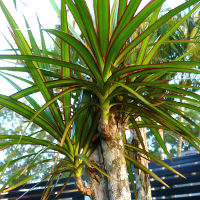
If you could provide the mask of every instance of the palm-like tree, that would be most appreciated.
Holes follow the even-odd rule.
[[[180,60],[185,61],[185,60],[190,61],[198,61],[199,59],[199,39],[198,41],[199,35],[199,14],[195,13],[187,19],[177,30],[174,34],[169,37],[167,41],[165,41],[165,42],[154,57],[154,59],[157,59],[165,61],[169,61],[173,60],[180,61]],[[174,18],[167,22],[164,26],[163,25],[157,33],[163,35],[166,31],[166,29],[170,29],[169,27],[173,26],[179,20],[182,18],[181,14]],[[192,80],[193,81],[193,85],[197,85],[198,80],[187,74],[181,73],[183,74],[178,77],[174,74],[177,78],[175,79],[180,79],[178,82],[182,81],[185,84],[191,84]],[[181,156],[183,137],[179,136],[178,146],[177,147],[178,149],[177,156]],[[180,107],[181,112],[185,112],[185,107]],[[179,120],[183,122],[184,119],[181,116]],[[181,103],[185,102],[182,98]]]
[[[159,16],[160,9],[165,0],[152,0],[143,10],[137,11],[142,0],[120,1],[115,0],[110,12],[110,1],[93,0],[94,16],[89,10],[85,0],[61,0],[61,30],[48,29],[44,30],[60,39],[61,45],[60,58],[48,52],[45,46],[42,29],[41,31],[42,51],[38,47],[29,29],[30,46],[19,30],[17,25],[1,0],[0,5],[11,27],[10,31],[18,47],[17,55],[0,55],[0,59],[9,59],[20,60],[25,66],[11,68],[1,67],[0,70],[23,71],[29,73],[32,79],[31,81],[21,77],[16,77],[30,84],[28,88],[22,89],[9,78],[10,83],[20,91],[10,96],[0,95],[0,101],[1,107],[6,107],[17,112],[39,126],[54,138],[54,143],[46,140],[37,139],[37,134],[29,135],[8,135],[0,136],[3,141],[0,145],[8,147],[12,145],[40,145],[57,152],[49,179],[49,185],[65,171],[69,177],[74,176],[78,189],[84,194],[89,196],[93,199],[131,199],[127,169],[133,190],[135,187],[132,172],[132,165],[141,169],[166,185],[166,184],[137,160],[138,156],[145,157],[166,167],[176,173],[181,175],[148,152],[145,148],[145,143],[140,128],[149,128],[165,153],[170,157],[167,148],[158,131],[160,129],[170,130],[184,138],[198,150],[200,142],[184,125],[175,119],[173,115],[180,115],[193,126],[199,127],[189,118],[177,108],[178,100],[184,98],[185,102],[182,106],[195,110],[199,110],[199,95],[192,92],[188,89],[196,87],[191,85],[187,86],[173,84],[166,78],[168,74],[180,72],[199,74],[198,66],[200,62],[163,62],[153,63],[152,58],[163,43],[198,7],[197,5],[160,38],[155,38],[155,31],[172,17],[188,7],[197,4],[200,0],[191,0],[170,11],[163,16]],[[76,34],[73,28],[67,23],[66,5],[72,14],[81,32],[81,35]],[[46,103],[42,106],[29,95],[31,95],[39,91]],[[137,144],[130,144],[125,133],[126,128],[134,130],[133,137]],[[83,168],[87,174],[89,186],[85,186],[82,179]],[[21,169],[12,179],[23,173],[38,160],[34,159],[32,163],[25,169]],[[149,18],[147,27],[143,32],[139,32],[140,25]],[[10,164],[18,160],[12,161],[12,155],[10,162],[1,169],[2,173]],[[43,195],[43,199],[47,198],[50,191],[50,186]],[[21,184],[31,179],[32,174],[28,174],[25,180]],[[24,96],[29,104],[24,104],[20,100]],[[8,191],[6,183],[0,191]],[[191,105],[190,102],[195,102],[197,106]],[[171,102],[169,97],[173,97]]]

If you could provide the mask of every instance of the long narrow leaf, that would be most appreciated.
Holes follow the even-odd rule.
[[[163,36],[162,37],[154,46],[150,52],[149,52],[144,61],[144,65],[145,64],[149,63],[155,53],[161,45],[163,42],[164,41],[171,35],[172,35],[174,31],[176,31],[179,26],[193,13],[199,8],[199,7],[198,3],[193,9],[182,18],[180,18],[182,19],[177,22],[179,23],[177,23]]]
[[[158,6],[162,5],[162,3],[166,0],[158,0],[156,1],[151,1],[151,3],[142,10],[138,15],[134,17],[120,33],[121,34],[116,35],[116,39],[115,40],[110,48],[107,58],[106,64],[104,72],[105,76],[108,73],[111,67],[111,63],[113,63],[115,66],[114,62],[117,56],[125,43],[132,34],[135,29],[143,22],[145,18],[151,14]],[[105,77],[106,79],[109,77]],[[132,1],[130,2],[135,2],[133,1]],[[119,57],[121,57],[120,55]]]
[[[8,59],[19,60],[34,61],[38,62],[51,64],[65,67],[73,69],[88,75],[91,76],[92,76],[90,72],[86,69],[82,67],[79,65],[63,61],[61,61],[54,59],[45,57],[41,57],[28,55],[0,55],[0,59]]]
[[[149,27],[132,42],[125,48],[121,51],[119,56],[117,58],[113,64],[115,65],[129,52],[136,46],[145,38],[158,28],[160,26],[172,17],[188,7],[196,3],[198,3],[199,0],[190,0],[183,4],[170,11],[158,20],[152,25]]]
[[[142,149],[141,149],[129,144],[125,144],[125,147],[131,149],[136,150],[134,151],[140,152],[145,155],[147,155],[153,160],[163,166],[168,169],[174,173],[175,173],[183,178],[185,178],[185,176],[184,176],[175,170],[171,167],[161,160],[157,158],[157,157],[150,153]]]
[[[109,38],[110,20],[110,1],[101,0],[97,0],[97,4],[98,12],[97,17],[98,15],[98,30],[100,41],[102,52],[103,56],[105,56],[108,46]]]
[[[71,94],[69,93],[62,97],[63,99],[63,105],[65,124],[67,124],[70,118],[70,107],[66,107],[71,104]],[[67,14],[65,4],[65,0],[62,0],[61,3],[61,31],[67,33],[68,33],[68,29]],[[70,50],[69,45],[65,43],[65,42],[61,40],[61,59],[66,62],[70,62]],[[66,79],[70,77],[71,75],[71,70],[63,67],[61,68],[62,78],[65,79]],[[64,88],[62,90],[64,91],[68,88]]]
[[[103,62],[102,55],[100,51],[97,37],[92,20],[89,10],[84,0],[74,0],[75,4],[83,22],[86,32],[87,30],[88,37],[90,41],[91,45],[91,47],[93,50],[98,63],[99,69],[102,73],[104,64]]]
[[[64,41],[70,45],[76,50],[86,63],[88,68],[94,76],[100,83],[102,80],[100,73],[99,75],[99,70],[93,57],[85,46],[77,40],[68,34],[55,30],[49,29],[46,30],[46,31],[51,33],[62,39]]]
[[[136,166],[142,170],[147,173],[155,179],[164,185],[169,188],[169,186],[163,181],[154,173],[141,164],[139,163],[133,158],[127,155],[125,155],[125,157],[128,161],[132,163]]]

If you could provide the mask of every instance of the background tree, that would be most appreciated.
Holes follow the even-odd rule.
[[[198,13],[195,13],[188,18],[162,45],[156,53],[153,58],[153,62],[161,61],[162,62],[176,60],[188,60],[192,61],[199,60],[196,54],[198,55],[199,47],[199,22]],[[181,135],[179,138],[171,132],[172,133],[166,134],[164,132],[164,140],[170,148],[170,153],[172,156],[181,155],[181,152],[187,151],[191,146],[186,142],[182,144],[183,141]],[[194,77],[186,73],[180,74],[179,75],[175,74],[171,74],[175,81],[179,84],[181,82],[185,84],[191,84],[194,86],[198,86],[198,77]],[[161,27],[160,27],[156,33],[156,38],[161,37],[173,26],[182,18],[183,13],[172,18],[166,23]],[[152,135],[146,134],[151,137],[150,142],[150,151],[160,158],[164,156],[163,152],[158,143],[150,136]],[[192,130],[195,135],[198,136],[198,129],[192,128],[188,126],[188,128]],[[190,117],[192,113],[183,107],[179,108],[186,112]],[[181,116],[176,120],[184,120]],[[163,132],[162,128],[159,132]],[[193,115],[199,115],[197,113]],[[198,120],[196,123],[199,124]],[[162,10],[165,12],[167,10]],[[195,113],[195,111],[192,112]],[[183,104],[183,99],[182,102]]]
[[[38,182],[43,177],[50,173],[51,166],[48,162],[56,156],[50,151],[42,149],[44,148],[31,145],[21,145],[16,151],[13,157],[14,162],[9,165],[4,174],[4,178],[1,180],[1,184],[4,184],[9,181],[8,187],[17,184],[17,182],[24,180],[28,176],[35,174],[35,175],[31,181],[34,182]],[[0,120],[1,122],[0,127],[1,131],[0,135],[22,135],[25,127],[27,123],[25,118],[7,109],[0,110]],[[30,134],[37,134],[38,138],[47,140],[52,141],[52,137],[48,135],[36,125],[32,124],[27,131]],[[9,162],[10,156],[10,152],[14,152],[15,146],[6,147],[2,146],[3,150],[5,148],[3,152],[2,158],[0,162],[1,169]],[[19,169],[23,170],[25,168],[30,164],[32,159],[37,159],[37,162],[33,164],[30,170],[26,171],[20,175],[18,179],[11,179],[9,182],[10,175],[17,173]],[[48,161],[45,163],[39,163],[44,160]],[[23,159],[17,161],[19,157],[23,157]],[[39,156],[35,156],[38,154],[39,152]],[[26,156],[31,155],[33,156]]]

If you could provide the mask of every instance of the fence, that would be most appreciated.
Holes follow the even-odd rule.
[[[200,154],[194,154],[196,155],[185,156],[187,157],[174,158],[172,163],[168,160],[165,160],[166,163],[175,169],[186,177],[186,179],[180,177],[176,175],[175,175],[170,171],[161,167],[159,167],[153,164],[149,164],[149,168],[160,177],[164,178],[163,179],[170,187],[169,189],[164,187],[163,186],[162,184],[157,181],[153,180],[151,182],[152,192],[152,196],[157,198],[155,199],[158,200],[162,199],[169,200],[200,200]]]
[[[1,194],[0,196],[0,200],[16,200],[20,199],[25,200],[40,200],[44,190],[45,186],[47,186],[48,182],[46,181],[44,181],[38,184],[37,183],[27,184],[23,186],[21,186],[7,193]],[[61,193],[57,199],[56,196],[58,192],[59,192],[62,187],[62,186],[66,181],[66,179],[64,178],[53,182],[53,185],[57,185],[53,188],[53,193],[52,191],[49,197],[49,200],[54,200],[56,199],[61,200],[66,200],[70,199],[75,200],[84,200],[84,196],[78,191],[74,183],[74,179],[72,177],[70,180],[68,184],[65,188],[62,194]]]
[[[149,168],[160,177],[162,177],[165,182],[171,187],[166,189],[162,184],[155,180],[151,180],[152,192],[153,199],[159,200],[163,199],[168,200],[175,200],[173,199],[182,200],[200,200],[200,154],[193,155],[179,158],[174,158],[172,162],[165,160],[165,162],[181,173],[187,177],[187,179],[184,179],[174,174],[170,171],[166,169],[154,164],[150,164]],[[15,200],[19,199],[26,200],[40,200],[45,186],[48,184],[45,181],[38,184],[27,184],[23,186],[17,188],[13,190],[8,193],[1,194],[0,197],[1,200]],[[61,179],[56,183],[55,181],[56,186],[53,191],[49,197],[50,200],[57,199],[61,200],[66,200],[70,199],[75,200],[83,200],[84,196],[78,192],[74,183],[74,179],[72,177],[68,184],[61,195],[56,199],[56,193],[60,190],[66,179]]]

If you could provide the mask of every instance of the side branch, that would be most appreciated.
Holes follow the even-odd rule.
[[[84,183],[81,177],[75,177],[75,183],[80,192],[84,195],[86,195],[90,197],[94,196],[93,195],[93,189],[92,191],[91,187],[88,187],[84,186]]]

